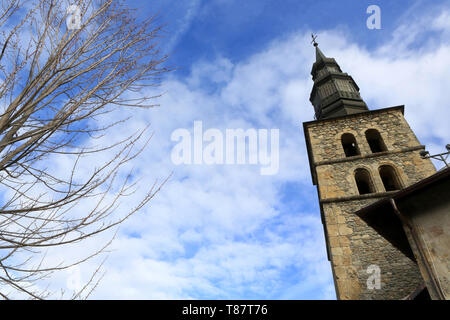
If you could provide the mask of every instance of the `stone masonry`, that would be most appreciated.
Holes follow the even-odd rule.
[[[385,190],[379,172],[379,166],[386,165],[393,167],[402,187],[408,186],[435,173],[435,169],[430,160],[422,159],[419,154],[420,150],[424,149],[404,118],[403,113],[403,106],[399,106],[303,123],[310,162],[313,183],[317,186],[328,253],[331,264],[338,299],[400,299],[411,293],[419,284],[422,279],[416,264],[410,260],[356,216],[354,212],[394,192]],[[369,170],[375,193],[360,195],[355,180],[354,173],[357,168]],[[372,153],[365,136],[367,129],[377,129],[387,147],[387,151]],[[341,142],[341,136],[345,133],[354,134],[361,155],[346,157]],[[381,289],[368,289],[366,282],[369,276],[366,269],[371,265],[377,265],[381,271]]]

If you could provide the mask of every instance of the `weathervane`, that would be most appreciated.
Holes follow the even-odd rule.
[[[316,43],[317,35],[315,35],[313,33],[311,34],[312,40],[311,42],[316,48],[318,45],[317,41]]]

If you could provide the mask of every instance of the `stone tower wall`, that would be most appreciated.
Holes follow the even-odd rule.
[[[423,148],[404,118],[401,107],[395,107],[330,119],[305,123],[305,128],[313,176],[313,180],[317,184],[328,250],[333,272],[338,299],[401,299],[413,291],[419,284],[422,279],[417,266],[361,220],[354,212],[374,202],[395,192],[386,192],[378,171],[379,166],[386,164],[393,166],[403,187],[408,186],[435,173],[435,169],[430,160],[423,160],[418,153]],[[358,168],[364,168],[370,172],[376,192],[364,195],[359,195],[353,172]],[[368,128],[378,130],[388,150],[380,153],[372,153],[365,137],[365,132]],[[351,133],[355,136],[361,155],[346,158],[341,142],[341,136],[345,133]],[[377,265],[381,271],[381,289],[368,289],[366,283],[368,277],[367,268],[371,265]]]

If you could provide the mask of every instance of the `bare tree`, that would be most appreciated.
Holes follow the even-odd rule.
[[[42,299],[53,293],[36,284],[55,272],[81,263],[101,252],[103,248],[86,254],[83,258],[48,266],[44,259],[47,248],[69,245],[82,241],[116,226],[149,202],[162,185],[155,182],[135,206],[117,214],[118,201],[135,189],[130,172],[126,175],[121,174],[122,167],[136,157],[147,144],[149,138],[146,129],[137,131],[107,145],[86,143],[107,136],[110,129],[128,120],[133,108],[148,108],[154,106],[151,102],[155,96],[146,95],[146,88],[158,85],[161,74],[169,70],[164,66],[167,57],[159,52],[161,29],[154,17],[136,20],[134,12],[119,0],[78,0],[70,6],[64,1],[46,0],[0,0],[2,8],[0,15],[0,268],[0,297],[5,299],[19,297]],[[115,156],[103,162],[101,166],[92,169],[88,175],[78,173],[79,163],[87,156],[114,150]],[[46,167],[51,158],[65,155],[73,161],[63,174]],[[73,298],[87,297],[97,283],[96,271],[91,279]],[[89,201],[90,209],[80,215],[76,208],[84,201]],[[107,116],[119,109],[124,116],[119,119]],[[104,119],[115,119],[106,123]]]

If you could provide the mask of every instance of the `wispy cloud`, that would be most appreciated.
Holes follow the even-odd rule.
[[[188,31],[191,24],[194,19],[198,13],[202,0],[189,0],[181,7],[185,7],[183,13],[175,23],[176,27],[175,32],[170,36],[169,40],[164,49],[168,52],[171,52],[177,44],[180,38]],[[171,5],[179,5],[178,0]]]

